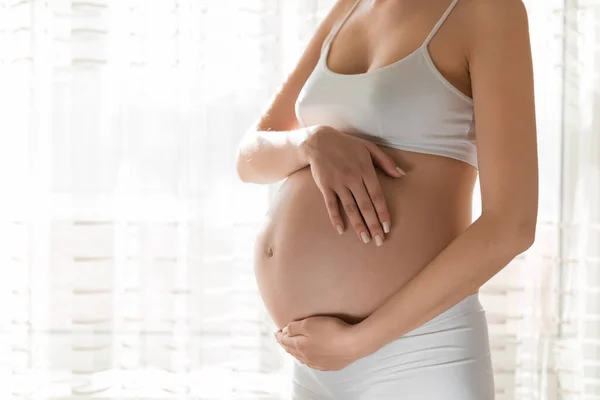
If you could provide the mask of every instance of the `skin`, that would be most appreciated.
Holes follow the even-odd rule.
[[[313,37],[294,71],[276,95],[268,109],[254,128],[244,136],[238,152],[237,172],[242,181],[256,183],[274,183],[310,165],[315,181],[322,193],[331,223],[336,231],[342,235],[346,227],[337,199],[341,199],[350,222],[359,240],[367,243],[374,237],[380,244],[385,232],[390,230],[391,220],[380,186],[375,174],[375,165],[393,177],[403,177],[405,173],[392,157],[370,142],[344,134],[328,126],[313,126],[301,129],[296,118],[294,106],[299,93],[318,61],[320,50],[326,37],[339,19],[348,12],[353,3],[349,1],[338,1]]]
[[[313,368],[321,370],[338,370],[419,326],[470,295],[534,242],[537,214],[538,188],[537,175],[537,152],[532,67],[526,10],[520,0],[461,0],[430,46],[430,53],[444,77],[464,93],[473,97],[477,136],[479,173],[483,212],[476,221],[454,237],[427,262],[357,323],[333,316],[320,315],[293,320],[274,335],[287,352]],[[364,1],[358,18],[337,36],[328,59],[329,69],[345,73],[360,73],[392,63],[418,46],[419,33],[426,32],[450,2],[433,0],[426,4],[413,0]],[[319,50],[325,35],[354,1],[339,1],[313,39],[299,67],[281,91],[261,124],[241,148],[238,169],[250,181],[283,178],[326,157],[315,157],[317,150],[327,152],[327,146],[310,146],[314,133],[322,131],[314,127],[296,131],[289,108],[275,106],[294,100],[317,60]],[[424,156],[386,149],[392,161],[406,169],[407,176],[400,179],[396,185],[409,184],[400,182],[435,162]],[[315,180],[330,176],[338,178],[337,167],[320,163],[321,171]],[[414,42],[384,39],[393,35],[404,38],[406,32],[413,32]],[[466,171],[455,173],[455,182],[468,181],[473,177]],[[273,137],[261,141],[262,151],[257,150],[262,128]],[[261,154],[269,154],[271,165],[266,156],[261,160]]]

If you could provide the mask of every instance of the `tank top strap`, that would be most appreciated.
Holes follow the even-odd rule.
[[[448,7],[444,13],[435,25],[428,36],[425,40],[423,44],[423,47],[427,46],[432,39],[443,24],[446,20],[458,2],[458,0],[453,0],[449,7]]]
[[[322,50],[324,50],[328,48],[340,30],[346,22],[350,17],[358,5],[361,1],[362,0],[356,0],[354,4],[342,20],[337,26],[336,28],[332,30],[326,39],[323,46]]]

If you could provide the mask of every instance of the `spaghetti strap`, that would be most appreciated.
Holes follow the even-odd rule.
[[[331,31],[326,40],[323,47],[323,50],[327,49],[330,45],[331,43],[337,35],[340,30],[352,14],[358,5],[361,1],[362,0],[356,0],[356,1],[349,11],[336,28]]]
[[[453,0],[451,4],[450,5],[436,24],[428,36],[425,40],[423,44],[423,47],[427,46],[431,40],[435,35],[439,29],[443,24],[446,20],[458,2],[458,0]]]

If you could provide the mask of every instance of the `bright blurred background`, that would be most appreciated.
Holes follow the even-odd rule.
[[[0,399],[199,399],[288,400],[289,360],[272,339],[273,329],[257,293],[252,266],[253,234],[269,202],[269,187],[240,184],[234,174],[235,149],[241,136],[259,114],[295,62],[332,0],[0,0],[0,329]],[[490,325],[498,400],[554,399],[559,400],[600,399],[600,0],[527,0],[535,64],[541,175],[540,219],[536,244],[481,290]]]

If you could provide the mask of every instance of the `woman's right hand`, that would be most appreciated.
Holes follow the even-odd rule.
[[[349,222],[361,241],[368,244],[373,237],[378,246],[382,245],[385,233],[390,232],[391,222],[390,216],[380,183],[375,170],[375,164],[389,175],[398,178],[405,175],[392,158],[385,153],[375,144],[364,139],[346,134],[328,126],[320,126],[302,143],[301,148],[311,169],[312,175],[323,195],[332,226],[341,234],[345,231],[345,226],[338,203],[338,198],[349,219]]]

